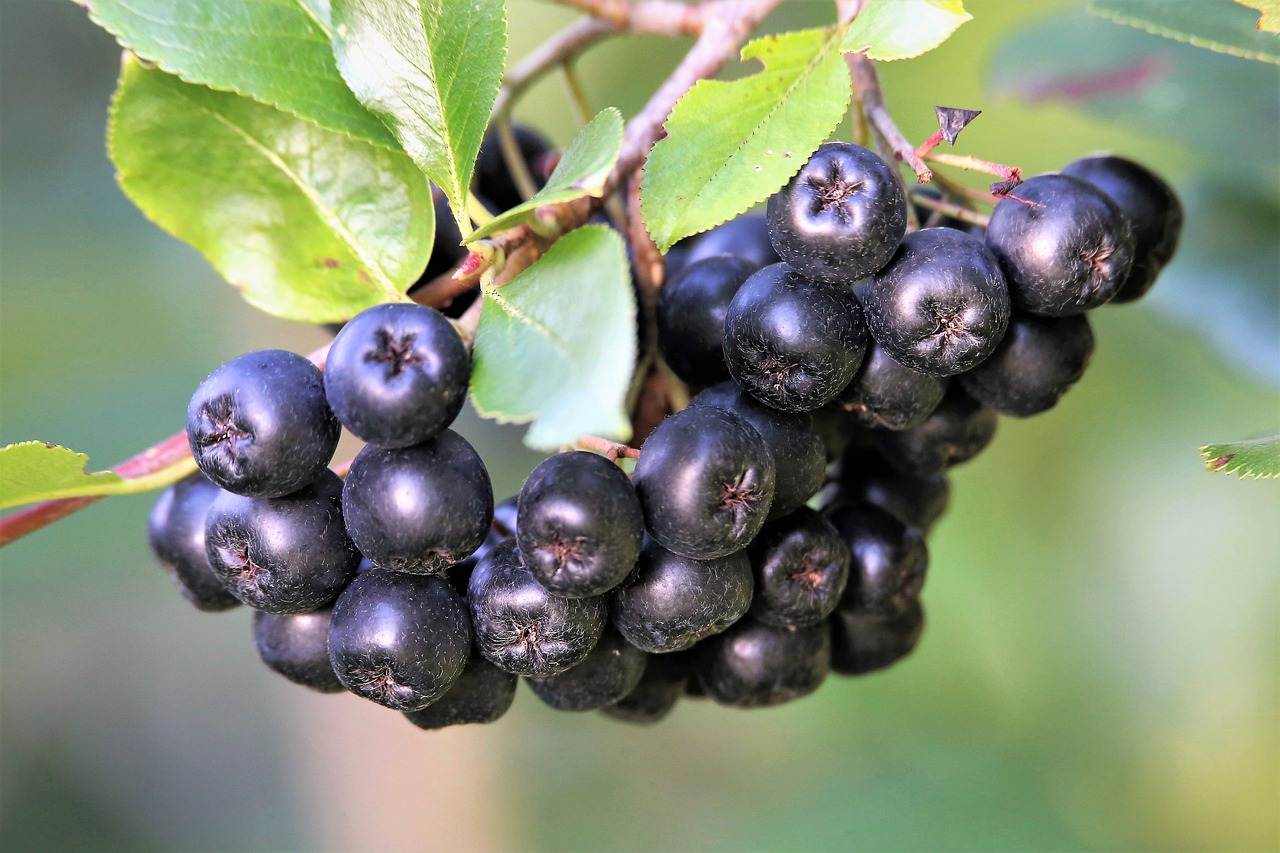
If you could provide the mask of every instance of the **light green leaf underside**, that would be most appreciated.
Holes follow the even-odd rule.
[[[757,39],[742,49],[742,60],[760,59],[765,69],[751,76],[733,81],[700,80],[678,103],[665,124],[667,135],[653,148],[646,163],[642,191],[642,212],[648,232],[663,252],[683,238],[705,231],[741,213],[774,193],[800,168],[841,121],[851,97],[849,74],[839,47],[843,32],[842,28],[805,30]]]
[[[873,60],[884,61],[913,58],[939,46],[963,23],[972,19],[960,0],[868,0],[852,23],[842,45],[843,51],[863,53]]]
[[[1256,13],[1228,0],[1094,0],[1088,7],[1089,11],[1117,23],[1139,28],[1150,33],[1229,55],[1280,65],[1280,40],[1273,34],[1258,31]]]
[[[118,493],[128,483],[123,478],[112,472],[86,473],[87,456],[61,446],[49,445],[39,441],[28,441],[0,448],[0,510],[50,499]]]
[[[619,155],[623,133],[623,120],[620,112],[611,107],[599,113],[579,132],[566,151],[544,187],[530,199],[503,213],[471,234],[464,242],[469,243],[517,226],[532,219],[538,207],[561,204],[586,196],[599,197],[603,194],[606,181]]]
[[[464,235],[471,229],[465,213],[465,199],[476,157],[503,74],[506,51],[505,3],[501,0],[332,0],[333,46],[341,74],[360,102],[382,119],[414,161],[445,192]]]
[[[1280,0],[1235,0],[1235,2],[1260,13],[1255,28],[1261,31],[1274,34],[1280,33]]]
[[[394,150],[399,146],[385,125],[358,102],[339,75],[330,44],[327,3],[322,0],[90,0],[90,17],[135,54],[189,82],[244,95],[268,106],[273,106],[332,131],[340,131]]]
[[[471,396],[479,413],[502,422],[532,422],[524,442],[537,449],[552,450],[588,434],[625,442],[632,432],[624,406],[636,355],[636,308],[622,239],[605,226],[583,226],[558,241],[538,261],[501,288],[486,288],[481,318],[475,341]]]
[[[285,319],[335,323],[382,302],[399,300],[425,267],[434,237],[434,213],[429,184],[406,156],[329,130],[239,96],[190,85],[126,56],[110,117],[109,147],[122,189],[156,224],[198,249],[254,306]]]
[[[1252,440],[1207,445],[1201,448],[1201,453],[1206,462],[1206,467],[1210,472],[1227,473],[1236,473],[1241,477],[1252,477],[1258,479],[1265,479],[1280,476],[1280,434]]]

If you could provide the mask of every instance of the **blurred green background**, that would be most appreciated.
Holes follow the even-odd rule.
[[[1280,485],[1206,474],[1196,450],[1204,441],[1257,436],[1280,426],[1280,224],[1277,219],[1280,78],[1275,67],[1223,57],[1088,18],[1073,4],[967,0],[974,18],[937,52],[883,69],[889,103],[912,139],[931,133],[933,103],[983,108],[958,150],[1044,172],[1100,148],[1139,157],[1169,177],[1189,205],[1182,253],[1147,302],[1094,314],[1098,348],[1089,375],[1051,414],[1026,422],[1003,421],[992,449],[955,472],[953,506],[932,537],[926,632],[917,653],[885,674],[829,682],[811,699],[769,711],[737,712],[690,700],[658,727],[638,730],[597,715],[556,715],[522,689],[512,712],[495,726],[422,733],[393,713],[351,696],[315,696],[268,672],[255,657],[247,612],[203,616],[182,601],[146,550],[147,496],[112,499],[0,551],[0,845],[7,849],[349,849],[1244,850],[1280,846]],[[180,429],[190,391],[219,362],[247,350],[277,345],[307,353],[325,336],[254,312],[191,250],[150,225],[116,188],[102,138],[120,50],[66,0],[0,0],[0,441],[37,438],[74,447],[103,468]],[[639,37],[597,47],[581,67],[593,103],[635,111],[687,44]],[[1139,93],[1083,104],[1027,100],[1035,75],[1095,72],[1153,50],[1175,70]],[[518,447],[519,432],[466,417],[460,427],[489,461],[499,497],[513,493],[539,459]],[[519,115],[563,144],[575,125],[554,77],[525,101]],[[572,17],[553,5],[512,1],[513,58]],[[789,1],[769,25],[820,23],[831,5]]]

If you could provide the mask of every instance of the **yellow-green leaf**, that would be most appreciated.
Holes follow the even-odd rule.
[[[1280,476],[1280,434],[1251,440],[1206,445],[1200,449],[1208,470],[1217,473],[1237,473],[1241,478],[1248,477],[1264,479]]]
[[[27,441],[0,448],[0,510],[46,500],[137,493],[164,487],[195,470],[195,463],[189,457],[147,477],[126,479],[111,471],[86,472],[88,457],[67,448],[38,441]]]
[[[874,60],[883,61],[913,58],[939,46],[962,24],[973,18],[965,9],[961,0],[867,0],[852,23],[842,45],[842,51],[862,53]]]

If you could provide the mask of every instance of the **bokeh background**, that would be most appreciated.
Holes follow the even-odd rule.
[[[917,653],[886,673],[855,680],[833,679],[810,699],[770,711],[736,712],[689,700],[659,727],[635,729],[597,715],[556,715],[524,690],[499,724],[428,733],[358,697],[314,695],[266,671],[252,649],[248,611],[201,615],[182,601],[148,553],[143,532],[150,496],[114,498],[0,551],[0,846],[12,850],[942,849],[1276,849],[1280,843],[1280,485],[1207,474],[1196,450],[1205,441],[1248,437],[1280,428],[1280,150],[1280,75],[1275,67],[1224,57],[1087,17],[1075,3],[967,0],[974,18],[937,52],[883,69],[889,103],[912,139],[931,133],[933,103],[983,108],[959,149],[1039,173],[1101,148],[1145,159],[1176,185],[1189,209],[1182,253],[1147,301],[1094,314],[1098,346],[1090,372],[1051,414],[1025,422],[1003,421],[992,449],[954,473],[953,506],[932,537],[926,632]],[[120,49],[66,0],[1,0],[0,38],[0,439],[62,442],[105,468],[180,428],[190,391],[219,362],[249,349],[280,346],[307,353],[325,340],[322,332],[260,315],[238,299],[195,252],[150,225],[116,188],[102,140]],[[636,37],[595,48],[581,68],[592,103],[634,112],[688,44]],[[519,448],[519,432],[465,415],[460,427],[489,460],[498,497],[514,493],[539,458]],[[1139,89],[1065,100],[1039,84],[1059,73],[1098,74],[1153,55],[1158,73]],[[563,145],[575,126],[554,77],[534,90],[519,115]],[[512,1],[513,57],[571,17],[550,4]],[[831,5],[790,0],[769,24],[780,27],[822,22]]]

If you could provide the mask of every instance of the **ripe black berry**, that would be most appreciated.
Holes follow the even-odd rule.
[[[769,513],[775,486],[775,462],[764,440],[752,426],[730,411],[714,406],[689,407],[664,420],[643,443],[632,480],[645,514],[646,525],[652,536],[667,549],[697,560],[722,556],[744,548],[759,530]]]
[[[691,263],[719,255],[729,255],[744,259],[752,264],[755,269],[782,261],[772,244],[766,216],[763,212],[744,213],[710,230],[696,240],[688,253],[686,263]]]
[[[658,343],[664,360],[682,380],[697,388],[730,378],[723,347],[725,318],[731,301],[742,284],[759,267],[740,257],[719,254],[685,266],[665,283],[660,292],[656,316]]]
[[[710,697],[720,704],[742,707],[763,707],[777,705],[803,697],[819,687],[829,671],[831,654],[830,626],[824,621],[808,627],[774,627],[747,617],[723,633],[712,638],[699,646],[695,654],[695,669],[700,683]]]
[[[888,264],[878,272],[860,294],[871,334],[890,356],[902,365],[936,376],[949,376],[968,370],[989,356],[1002,338],[1010,315],[1010,296],[996,259],[978,238],[951,228],[931,228],[909,234]]]
[[[402,448],[428,440],[453,422],[465,401],[471,368],[469,350],[447,319],[433,309],[413,304],[391,303],[368,308],[345,325],[334,340],[327,357],[324,379],[326,397],[339,420],[356,436],[386,448]]]
[[[473,652],[462,673],[448,690],[424,709],[405,712],[406,718],[419,728],[433,730],[455,725],[491,723],[503,716],[513,703],[518,679],[514,675],[504,672],[478,654]]]
[[[310,486],[287,496],[275,498],[248,497],[224,491],[212,503],[206,521],[206,552],[213,569],[234,596],[256,609],[277,613],[300,613],[314,610],[332,602],[356,572],[361,556],[342,525],[342,482],[328,470]]]
[[[858,422],[864,426],[900,430],[917,425],[932,413],[945,394],[948,380],[942,377],[926,374],[900,364],[877,342],[873,341],[857,374],[839,395],[839,404],[847,411],[851,412]]]
[[[231,594],[210,564],[206,549],[206,521],[209,508],[221,490],[201,474],[196,473],[178,482],[164,491],[153,507],[148,520],[148,541],[155,557],[176,582],[182,594],[189,602],[202,611],[217,612],[238,606],[241,602]]]
[[[601,636],[606,619],[607,604],[603,597],[576,599],[563,598],[547,592],[524,566],[515,542],[509,541],[494,548],[476,565],[469,582],[468,592],[477,649],[490,661],[505,671],[523,676],[544,677],[565,671],[586,658]]]
[[[1122,303],[1136,300],[1149,290],[1162,268],[1169,262],[1176,250],[1183,222],[1183,212],[1178,198],[1167,183],[1142,165],[1118,156],[1093,156],[1076,161],[1063,168],[1063,173],[1086,181],[1098,188],[1116,204],[1128,222],[1134,239],[1133,263],[1130,272],[1111,302]]]
[[[617,632],[607,631],[586,658],[566,671],[543,678],[528,678],[527,682],[533,693],[546,704],[560,711],[579,712],[600,709],[619,701],[637,686],[644,672],[648,655],[628,643]]]
[[[1043,412],[1053,407],[1070,386],[1081,378],[1093,352],[1094,338],[1085,315],[1053,318],[1018,313],[1013,317],[1005,338],[993,355],[972,371],[957,379],[970,396],[999,413],[1016,417],[1026,417]]]
[[[379,567],[412,572],[437,572],[467,557],[483,543],[493,517],[493,495],[488,473],[478,454],[465,439],[448,429],[426,442],[403,449],[387,449],[369,444],[352,461],[343,492],[343,508],[347,529],[362,553]]]
[[[767,523],[748,551],[754,573],[755,595],[750,611],[753,617],[766,624],[777,626],[806,626],[820,623],[832,613],[844,592],[849,578],[850,550],[835,528],[822,516],[808,507],[802,507],[786,517]]]
[[[280,350],[265,350],[238,356],[219,367],[200,384],[190,402],[187,413],[187,433],[192,453],[201,470],[216,484],[234,493],[257,497],[278,497],[295,492],[314,480],[331,460],[340,435],[340,425],[325,400],[322,374],[310,361],[296,354]]]
[[[869,503],[847,503],[834,506],[825,511],[826,517],[846,543],[852,555],[849,581],[838,607],[864,612],[889,613],[901,611],[918,598],[924,583],[928,562],[928,553],[924,538],[919,530],[909,526],[891,512]]]
[[[632,571],[642,544],[644,529],[643,511],[631,482],[616,464],[596,454],[579,451],[556,455],[541,463],[526,480],[519,499],[520,526],[517,539],[525,567],[550,593],[576,599],[599,595],[614,587]]]
[[[259,656],[269,668],[295,683],[325,693],[341,692],[345,689],[333,671],[328,652],[328,635],[331,619],[331,608],[307,613],[287,614],[273,614],[259,611],[254,613],[253,634]]]
[[[849,287],[827,285],[808,279],[786,264],[777,264],[758,271],[742,285],[731,303],[725,323],[724,353],[732,378],[760,400],[782,411],[810,411],[832,401],[852,378],[862,360],[868,339],[863,312]]]
[[[471,629],[466,603],[439,577],[376,569],[361,573],[345,590],[334,605],[328,643],[331,663],[340,681],[350,691],[392,709],[403,711],[421,710],[446,693],[462,674],[471,652]]]
[[[803,505],[821,486],[825,470],[825,450],[822,440],[812,428],[810,414],[781,412],[760,402],[732,381],[725,381],[706,389],[691,401],[691,405],[712,405],[727,409],[754,427],[764,440],[775,460],[775,490],[769,518],[780,517]]]
[[[825,143],[782,190],[768,200],[767,214],[772,242],[781,258],[809,278],[825,282],[852,284],[879,269],[891,257],[903,237],[907,224],[906,203],[902,187],[894,170],[869,149],[847,143]]]
[[[1033,177],[1016,188],[1018,199],[1005,199],[996,204],[986,234],[986,240],[1004,272],[1014,304],[1030,312],[1050,316],[1076,315],[1111,300],[1129,275],[1134,253],[1134,240],[1121,209],[1099,189],[1081,179],[1056,173]]]
[[[884,457],[896,468],[921,476],[937,472],[972,459],[988,445],[994,436],[998,420],[995,411],[970,398],[958,384],[953,383],[943,401],[930,417],[914,428],[902,431],[880,431],[875,434],[877,446]]]
[[[887,667],[911,652],[918,643],[924,624],[924,613],[920,601],[914,601],[901,611],[888,614],[872,613],[839,607],[831,619],[832,635],[831,669],[838,674],[848,676],[860,675]]]
[[[644,673],[637,685],[625,696],[615,703],[602,709],[603,713],[615,719],[636,724],[652,724],[664,719],[672,710],[683,693],[692,661],[688,654],[675,653],[660,655],[646,655]]]
[[[667,550],[650,538],[643,549],[635,573],[612,592],[611,616],[614,624],[628,642],[642,650],[653,653],[673,652],[689,648],[701,639],[724,630],[747,612],[752,600],[753,582],[751,566],[745,552],[704,560],[691,559]]]

